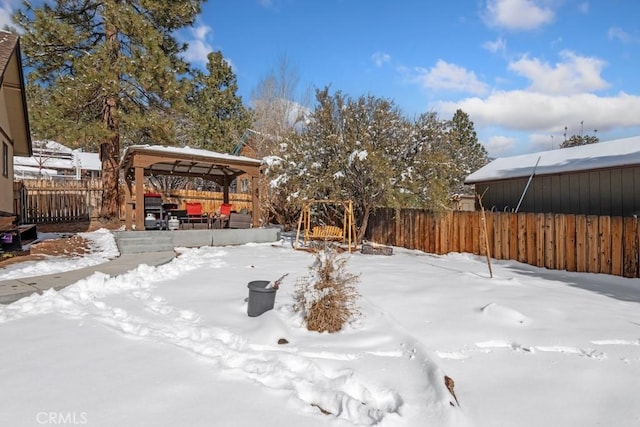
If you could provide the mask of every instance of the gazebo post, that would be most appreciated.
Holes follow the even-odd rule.
[[[225,173],[223,180],[223,203],[229,203],[229,190],[230,182],[229,178]]]
[[[260,226],[260,219],[261,215],[260,211],[259,192],[259,177],[251,174],[252,203],[252,222],[254,227]]]
[[[144,221],[144,167],[136,166],[135,169],[135,201],[136,199],[135,208],[135,222],[136,230],[145,230]]]
[[[132,219],[133,211],[132,213],[133,206],[131,186],[131,180],[127,177],[125,177],[125,230],[132,230]]]

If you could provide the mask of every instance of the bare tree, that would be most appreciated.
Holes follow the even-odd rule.
[[[251,94],[252,111],[254,119],[253,130],[245,143],[254,151],[257,158],[263,158],[271,156],[277,156],[283,146],[287,144],[291,137],[304,126],[304,120],[308,114],[311,95],[311,88],[299,89],[300,75],[296,67],[286,55],[280,54],[274,67],[258,84]],[[268,171],[261,179],[259,192],[263,209],[261,216],[264,223],[274,218],[280,223],[287,223],[296,212],[288,208],[289,204],[285,200],[281,200],[281,194],[273,192],[270,182],[273,178]]]

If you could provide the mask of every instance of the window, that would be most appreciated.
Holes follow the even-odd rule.
[[[2,153],[2,172],[4,177],[8,177],[9,173],[9,149],[7,144],[3,142]]]

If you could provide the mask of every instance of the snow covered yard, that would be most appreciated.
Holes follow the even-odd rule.
[[[437,256],[395,248],[393,256],[351,255],[346,269],[360,275],[360,317],[339,334],[308,332],[292,309],[295,280],[306,275],[314,257],[283,243],[178,250],[182,254],[169,264],[155,268],[144,266],[115,278],[97,274],[59,292],[49,292],[0,307],[0,373],[2,377],[0,425],[25,426],[61,423],[97,426],[327,426],[374,425],[385,426],[542,426],[640,425],[640,398],[636,392],[640,369],[640,281],[600,275],[548,271],[514,262],[494,262],[494,279],[489,278],[485,259],[465,254]],[[277,294],[275,309],[253,319],[247,316],[248,281],[273,280],[289,272]],[[454,378],[459,408],[444,384],[444,375]]]

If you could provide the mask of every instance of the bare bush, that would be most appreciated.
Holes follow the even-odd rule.
[[[315,253],[315,262],[310,268],[310,275],[299,279],[296,284],[294,295],[295,305],[295,310],[302,313],[308,330],[322,332],[336,332],[342,329],[344,324],[360,313],[355,305],[359,295],[355,286],[359,281],[359,275],[348,273],[345,269],[348,258],[344,256],[339,255],[336,249],[330,245],[326,246]]]

